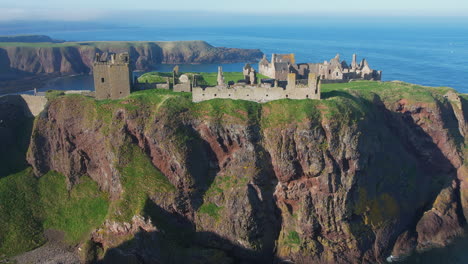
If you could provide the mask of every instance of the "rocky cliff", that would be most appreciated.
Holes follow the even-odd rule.
[[[135,93],[123,100],[98,102],[90,98],[74,95],[63,96],[53,99],[35,123],[27,158],[38,178],[52,170],[65,175],[70,190],[86,174],[99,185],[101,191],[109,194],[110,204],[106,222],[90,233],[87,260],[102,258],[110,263],[132,261],[150,263],[235,263],[239,261],[267,263],[289,261],[296,263],[382,263],[389,255],[402,256],[426,249],[445,246],[456,237],[462,235],[468,212],[467,159],[468,106],[467,99],[449,89],[420,87],[402,83],[357,82],[323,86],[323,100],[280,100],[260,105],[252,102],[225,100],[214,100],[193,104],[189,95],[154,90]]]
[[[179,41],[175,42],[76,42],[54,43],[1,43],[0,48],[0,80],[2,76],[9,77],[14,73],[19,74],[23,73],[44,74],[77,74],[90,73],[92,69],[92,62],[97,52],[129,52],[136,70],[148,70],[156,64],[225,63],[248,62],[257,61],[264,54],[259,50],[214,47],[203,41]]]

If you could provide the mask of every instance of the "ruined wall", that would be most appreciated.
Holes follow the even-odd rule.
[[[221,87],[208,87],[204,89],[199,87],[193,88],[192,94],[193,98],[193,102],[199,102],[207,100],[219,98],[228,99],[238,99],[252,101],[261,103],[276,100],[288,98],[291,99],[320,99],[320,89],[316,90],[308,87],[288,90],[278,87],[273,87],[269,88],[265,87],[249,86],[243,87],[235,87],[231,88]]]
[[[29,117],[38,116],[44,109],[47,103],[47,100],[45,96],[22,95],[7,95],[0,97],[0,104],[5,104],[18,106],[22,107],[25,116]]]
[[[191,86],[191,84],[189,83],[181,83],[183,84],[178,84],[174,85],[173,90],[175,92],[190,92],[192,91]]]
[[[170,85],[167,83],[138,83],[133,85],[136,90],[140,90],[157,89],[164,89],[168,90],[170,89]]]

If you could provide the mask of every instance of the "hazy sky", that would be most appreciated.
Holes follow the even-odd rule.
[[[400,16],[468,16],[468,0],[319,0],[200,0],[178,0],[174,1],[160,0],[121,1],[111,0],[81,0],[77,1],[53,0],[0,0],[0,20],[31,19],[72,20],[90,20],[106,14],[121,10],[192,11],[218,12],[252,14],[258,13],[263,14],[286,13],[292,14],[329,15],[344,15],[365,16],[369,15]]]

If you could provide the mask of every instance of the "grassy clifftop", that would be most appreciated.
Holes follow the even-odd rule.
[[[398,82],[380,82],[362,81],[342,84],[327,84],[322,86],[322,100],[279,100],[262,104],[240,100],[217,99],[193,104],[190,93],[176,93],[165,90],[150,90],[135,92],[122,100],[99,100],[79,95],[60,95],[51,99],[47,114],[36,119],[35,136],[36,151],[44,142],[60,138],[69,149],[53,142],[45,148],[51,157],[37,162],[38,167],[47,164],[62,169],[67,166],[80,173],[110,160],[116,178],[104,184],[89,175],[81,175],[73,187],[69,186],[67,177],[51,170],[39,178],[34,177],[31,168],[23,166],[0,180],[0,254],[12,255],[34,248],[45,242],[42,233],[45,229],[56,229],[64,232],[67,243],[85,243],[92,231],[102,227],[106,219],[119,222],[129,222],[134,215],[144,214],[149,202],[162,208],[187,191],[186,199],[191,201],[190,206],[183,208],[184,199],[175,200],[186,214],[194,213],[197,228],[208,229],[214,227],[230,236],[228,221],[251,221],[261,213],[246,218],[243,210],[258,206],[256,195],[250,196],[252,184],[262,189],[266,196],[271,190],[264,186],[261,170],[273,177],[271,160],[275,160],[277,181],[284,181],[284,186],[305,175],[300,181],[311,181],[311,186],[323,188],[314,195],[334,195],[342,191],[348,197],[356,196],[356,202],[346,202],[359,219],[349,225],[349,237],[359,236],[364,228],[388,227],[390,219],[397,219],[400,212],[413,211],[412,204],[402,202],[404,194],[411,197],[417,183],[410,177],[426,174],[400,172],[394,165],[401,161],[399,156],[385,157],[374,157],[373,142],[362,143],[359,149],[346,149],[348,157],[338,150],[344,139],[351,145],[363,140],[361,133],[366,136],[380,135],[381,152],[394,151],[392,143],[402,144],[396,136],[389,132],[398,121],[414,114],[416,130],[422,127],[430,133],[440,128],[442,122],[450,140],[446,145],[460,147],[468,155],[467,143],[455,129],[463,126],[451,122],[466,116],[466,94],[456,103],[447,93],[456,91],[447,87],[433,88]],[[282,212],[282,231],[278,235],[278,253],[292,254],[302,250],[309,254],[314,243],[323,247],[339,236],[332,236],[312,243],[313,237],[307,237],[309,209],[303,200],[297,200],[292,203],[302,205],[285,209],[285,204],[276,204]],[[354,195],[352,189],[346,189],[346,182],[340,182],[334,194],[324,191],[328,186],[320,185],[321,172],[334,173],[345,181],[351,179],[359,185]],[[113,197],[105,188],[109,182],[121,186],[121,193]],[[368,167],[359,168],[369,174],[350,174],[356,164],[369,162]],[[285,197],[306,197],[305,193],[295,193],[294,187],[289,194],[282,197],[279,189],[277,196],[280,201]],[[313,162],[333,156],[327,164],[331,168],[325,170]],[[291,159],[306,168],[294,174]],[[245,201],[238,210],[230,210],[234,200]],[[444,113],[452,107],[456,116],[459,107],[462,116],[453,117]],[[419,115],[425,108],[441,114]],[[204,179],[214,170],[222,170],[212,179]],[[330,208],[329,216],[333,217],[343,212]],[[332,227],[323,222],[320,227],[334,232]],[[216,163],[223,164],[206,169],[203,165]],[[200,157],[209,150],[211,160]],[[427,118],[446,116],[446,121]],[[252,212],[263,212],[261,207],[255,207]],[[160,229],[161,225],[155,218],[153,223]],[[439,130],[434,135],[444,139]],[[317,209],[325,208],[324,204],[317,204]],[[87,165],[75,169],[81,162]],[[396,117],[393,121],[379,120]],[[83,138],[83,133],[93,133]],[[313,202],[324,200],[321,196]],[[369,158],[361,158],[367,152]],[[242,156],[249,152],[253,156]],[[246,241],[251,238],[238,237]],[[374,124],[367,120],[379,121]]]

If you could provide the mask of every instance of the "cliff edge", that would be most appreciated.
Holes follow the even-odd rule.
[[[73,236],[85,254],[82,258],[88,261],[95,259],[172,263],[194,262],[205,263],[261,262],[266,263],[291,261],[295,263],[382,263],[389,255],[405,256],[417,251],[446,246],[455,238],[463,235],[468,214],[467,159],[468,106],[467,97],[447,88],[429,88],[403,83],[353,82],[346,84],[329,84],[322,87],[324,100],[280,100],[262,104],[252,102],[216,99],[192,104],[190,94],[151,90],[134,93],[126,99],[100,102],[91,98],[75,95],[60,96],[50,101],[44,112],[36,119],[27,158],[32,168],[24,173],[37,175],[40,186],[48,181],[65,181],[72,197],[91,179],[99,188],[89,193],[108,200],[104,215],[84,214],[78,221],[89,219],[89,225]],[[66,231],[68,227],[48,226]]]

